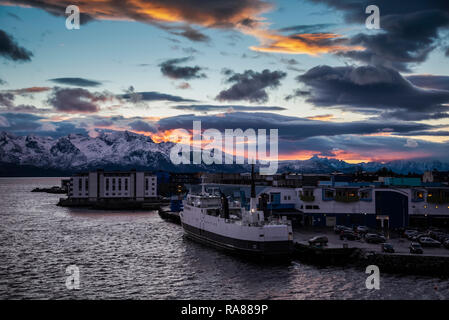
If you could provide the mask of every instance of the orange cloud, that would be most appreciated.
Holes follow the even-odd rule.
[[[312,120],[327,121],[331,121],[334,117],[334,115],[330,114],[327,114],[323,115],[319,115],[307,117],[305,118]]]
[[[260,46],[251,46],[250,49],[261,52],[270,52],[292,54],[308,54],[314,56],[320,54],[339,51],[358,50],[363,50],[363,47],[345,45],[346,39],[340,35],[332,33],[314,33],[297,34],[286,36],[274,33],[268,30],[248,31],[262,42]]]

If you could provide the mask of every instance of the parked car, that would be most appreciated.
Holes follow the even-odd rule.
[[[345,239],[350,240],[359,240],[360,238],[360,236],[356,233],[352,231],[342,231],[340,235],[340,239],[343,240]]]
[[[328,238],[326,236],[320,235],[322,236],[316,236],[308,240],[308,241],[310,245],[316,245],[323,246],[327,245],[328,241]]]
[[[409,239],[413,242],[419,242],[419,239],[423,237],[428,237],[428,235],[424,233],[419,233],[417,234],[416,234],[410,237]]]
[[[361,234],[365,234],[369,232],[369,228],[365,226],[358,226],[356,229],[357,232]]]
[[[352,229],[348,227],[341,225],[335,225],[334,230],[335,233],[337,234],[341,234],[342,231],[352,231]]]
[[[423,249],[420,244],[416,242],[412,242],[410,245],[410,253],[417,254],[423,254]]]
[[[393,245],[389,243],[382,243],[381,248],[382,248],[382,252],[390,253],[394,253],[395,251]]]
[[[411,237],[416,236],[419,232],[416,230],[406,230],[404,233],[404,234],[406,237],[406,238],[410,239]]]
[[[422,237],[417,241],[424,247],[440,247],[441,245],[441,243],[440,242],[429,237]]]
[[[386,241],[385,237],[377,234],[372,234],[372,233],[370,234],[366,234],[365,239],[366,242],[369,243],[382,243],[386,242]]]

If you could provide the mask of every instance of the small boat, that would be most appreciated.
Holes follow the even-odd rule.
[[[181,223],[179,212],[165,211],[167,210],[160,209],[158,212],[160,217],[165,220],[178,224],[182,224]]]

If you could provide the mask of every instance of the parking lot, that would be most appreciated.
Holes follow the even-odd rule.
[[[294,241],[299,243],[308,245],[308,240],[313,237],[320,235],[325,235],[329,241],[326,248],[342,248],[345,242],[350,248],[354,247],[366,249],[367,251],[382,252],[381,248],[381,244],[374,244],[366,243],[364,239],[358,240],[341,240],[339,235],[335,233],[332,229],[324,228],[314,228],[306,229],[303,228],[294,230]],[[409,248],[411,241],[406,238],[401,238],[397,235],[391,233],[386,235],[387,242],[393,245],[396,254],[410,254]],[[442,246],[439,248],[423,247],[424,255],[445,256],[449,256],[449,250]]]

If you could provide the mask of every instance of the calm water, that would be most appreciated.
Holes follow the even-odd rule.
[[[241,260],[184,239],[179,226],[161,220],[157,213],[128,212],[112,213],[98,212],[81,209],[60,208],[55,205],[60,195],[29,192],[35,187],[59,185],[59,178],[0,178],[0,298],[15,299],[27,298],[40,299],[113,299],[117,298],[152,299],[377,299],[449,299],[449,281],[432,278],[387,275],[381,274],[381,290],[369,290],[365,288],[366,275],[361,270],[349,268],[320,268],[295,262],[285,265],[269,266]],[[76,264],[80,270],[81,289],[77,291],[66,290],[66,266]]]

